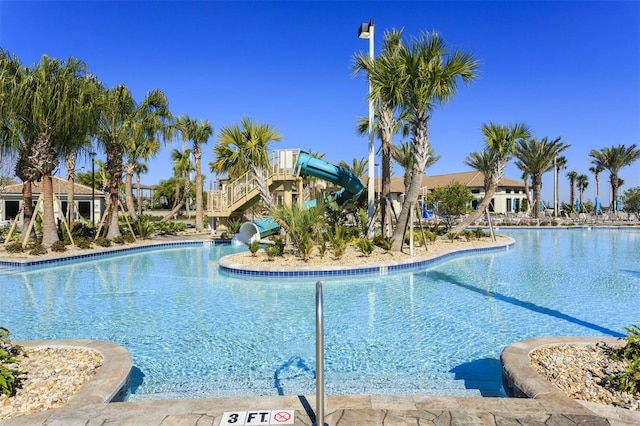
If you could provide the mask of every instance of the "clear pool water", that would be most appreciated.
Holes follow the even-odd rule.
[[[595,229],[529,230],[501,229],[500,233],[514,237],[517,243],[509,250],[455,257],[428,269],[388,275],[324,280],[325,356],[325,384],[327,394],[381,394],[502,395],[499,356],[504,346],[528,337],[551,335],[623,336],[628,325],[640,323],[640,230]],[[241,248],[215,246],[165,249],[26,271],[0,271],[0,324],[10,330],[14,339],[86,338],[108,340],[124,346],[133,354],[134,366],[131,400],[201,397],[315,394],[315,279],[255,279],[219,274],[216,259]]]

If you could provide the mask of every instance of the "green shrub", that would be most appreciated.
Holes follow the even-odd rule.
[[[125,239],[123,235],[121,235],[113,238],[112,241],[113,243],[121,245],[125,243]]]
[[[486,237],[487,235],[483,229],[479,227],[477,227],[474,232],[475,235],[477,239],[480,239]]]
[[[362,237],[356,240],[356,245],[362,254],[367,257],[371,255],[375,247],[373,241],[366,238]]]
[[[40,240],[38,240],[38,241],[31,244],[27,247],[30,249],[29,254],[32,255],[42,255],[47,254],[47,250],[42,244]]]
[[[252,255],[252,256],[256,256],[256,254],[260,247],[260,242],[258,241],[253,241],[249,243],[246,243],[247,246]]]
[[[320,258],[324,258],[324,257],[326,254],[327,248],[327,244],[325,240],[324,240],[319,244],[318,249]]]
[[[452,242],[457,238],[457,234],[454,232],[449,232],[446,234],[447,240],[448,238],[450,242]]]
[[[101,247],[110,247],[111,245],[111,240],[110,240],[105,237],[99,237],[95,239],[95,244]]]
[[[610,376],[606,378],[606,382],[614,386],[621,391],[636,394],[640,392],[640,327],[633,325],[625,329],[629,334],[625,339],[627,343],[623,347],[615,349],[604,344],[603,349],[612,359],[624,363],[625,367],[624,371],[618,375]]]
[[[61,252],[65,252],[67,249],[65,243],[62,241],[55,241],[51,246],[50,248],[52,252],[61,253]]]
[[[93,245],[92,243],[92,239],[82,237],[80,238],[75,239],[75,243],[78,248],[83,249],[91,249]]]
[[[147,239],[153,234],[154,230],[154,224],[146,217],[141,217],[131,225],[133,229],[135,234],[136,234],[142,239]],[[133,242],[134,237],[130,236]],[[161,224],[158,224],[158,227],[161,227]],[[125,235],[130,235],[129,233]]]
[[[393,241],[391,238],[379,236],[374,237],[374,244],[377,246],[382,248],[385,252],[389,252],[390,251],[392,247]]]
[[[13,242],[8,244],[5,248],[8,253],[22,253],[23,251],[22,243],[20,242]]]
[[[127,243],[131,243],[135,242],[135,238],[134,235],[130,234],[125,234],[123,237],[124,241]]]
[[[8,396],[14,396],[16,390],[20,385],[21,377],[24,373],[18,370],[17,367],[19,362],[16,357],[24,353],[21,347],[17,345],[13,345],[9,338],[10,332],[5,328],[0,326],[0,394]]]
[[[268,258],[272,260],[272,259],[276,257],[283,256],[285,243],[284,242],[281,238],[275,238],[274,241],[274,245],[269,246],[265,248],[265,253],[267,254]]]
[[[310,257],[314,247],[315,246],[311,238],[305,238],[300,241],[297,243],[299,253],[302,258],[304,261],[308,261]]]
[[[234,234],[238,233],[239,230],[243,222],[239,219],[229,219],[227,223],[227,229],[229,233]]]
[[[343,240],[334,240],[332,243],[332,250],[333,256],[337,259],[341,259],[344,255],[346,251],[346,242]]]

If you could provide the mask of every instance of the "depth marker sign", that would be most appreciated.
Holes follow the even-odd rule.
[[[220,426],[239,426],[262,425],[290,425],[294,424],[295,410],[259,410],[255,411],[244,411],[224,412],[221,421]]]

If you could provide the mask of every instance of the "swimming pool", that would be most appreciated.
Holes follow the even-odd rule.
[[[636,229],[500,229],[517,241],[510,250],[455,257],[429,268],[383,276],[366,276],[324,280],[325,357],[325,387],[328,394],[504,395],[500,382],[499,354],[506,345],[525,338],[549,335],[623,336],[625,327],[639,322],[640,258],[640,230]],[[82,338],[108,340],[124,346],[133,354],[134,366],[131,400],[205,397],[315,394],[315,279],[255,279],[220,274],[217,269],[217,258],[240,249],[227,246],[169,248],[24,271],[0,271],[0,324],[11,330],[13,340],[60,338]]]

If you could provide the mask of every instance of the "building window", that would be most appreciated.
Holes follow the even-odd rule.
[[[89,201],[79,201],[78,204],[78,214],[83,218],[90,220],[91,218],[91,202]]]
[[[14,220],[15,218],[18,214],[20,207],[20,202],[18,201],[11,201],[7,200],[6,202],[5,200],[5,215],[4,220]]]

